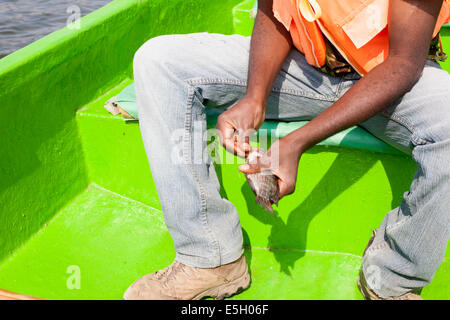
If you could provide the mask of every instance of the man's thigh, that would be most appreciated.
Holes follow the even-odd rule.
[[[428,61],[421,77],[411,90],[387,108],[361,125],[363,127],[376,136],[390,144],[408,153],[417,145],[441,141],[450,139],[450,75],[435,62]]]
[[[247,84],[250,38],[237,35],[228,35],[204,33],[197,33],[184,35],[169,35],[153,38],[140,48],[140,63],[149,70],[149,77],[155,71],[153,75],[157,78],[152,81],[162,81],[171,80],[173,76],[184,84],[195,88],[203,104],[210,107],[219,107],[218,111],[222,111],[231,106],[241,99],[246,92]],[[303,55],[294,48],[285,61],[275,81],[267,103],[267,119],[289,120],[310,119],[314,117],[336,101],[352,80],[334,77],[321,73],[307,63]],[[157,79],[163,77],[167,79]]]
[[[307,63],[304,55],[295,49],[293,49],[283,64],[281,69],[274,83],[273,88],[267,102],[267,107],[266,118],[268,119],[288,121],[311,120],[329,107],[335,102],[349,89],[355,84],[360,77],[357,73],[353,73],[340,77],[335,77],[319,71]]]

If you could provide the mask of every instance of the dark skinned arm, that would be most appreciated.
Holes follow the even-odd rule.
[[[280,178],[280,192],[282,196],[292,193],[295,189],[299,161],[303,152],[319,142],[343,130],[367,120],[391,104],[411,89],[420,77],[426,61],[432,35],[443,0],[398,0],[390,2],[389,33],[389,55],[385,62],[376,67],[360,80],[340,99],[330,107],[303,127],[281,139],[271,148],[276,148],[279,155],[279,163],[276,169],[269,164],[265,168],[261,165],[241,166],[241,171],[247,173],[259,171],[263,169],[269,169]]]
[[[272,10],[273,4],[273,0],[259,0],[258,12],[251,40],[250,51],[249,67],[247,96],[253,99],[257,104],[265,107],[265,103],[269,95],[276,77],[284,61],[292,48],[292,41],[290,35],[283,25],[275,18]]]
[[[267,98],[272,88],[275,79],[292,46],[292,41],[290,35],[281,23],[274,17],[272,9],[273,0],[259,0],[258,11],[251,40],[249,64],[247,92],[243,99],[234,106],[219,116],[217,126],[222,144],[230,151],[244,158],[245,152],[249,150],[249,145],[245,143],[245,138],[260,128],[265,119],[266,103]],[[239,141],[235,144],[235,132],[239,130]]]

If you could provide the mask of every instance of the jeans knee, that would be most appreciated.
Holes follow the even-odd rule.
[[[450,115],[448,116],[444,116],[434,120],[418,130],[411,138],[414,145],[418,146],[423,145],[433,146],[433,149],[440,154],[445,153],[450,155]]]
[[[450,141],[450,113],[449,115],[442,119],[436,123],[435,134],[437,136],[437,140],[441,142],[446,141]]]
[[[170,44],[171,46],[170,36],[159,36],[149,40],[140,47],[136,52],[134,56],[133,63],[133,68],[135,73],[150,68],[157,70],[157,67],[166,64],[168,59],[170,59],[172,50]]]

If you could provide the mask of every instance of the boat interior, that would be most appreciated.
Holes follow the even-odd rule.
[[[228,0],[139,0],[123,1],[117,0],[81,19],[81,29],[64,28],[0,60],[0,131],[3,143],[0,173],[0,289],[46,299],[121,299],[126,288],[139,277],[168,266],[175,257],[173,242],[166,227],[140,134],[138,121],[125,121],[121,115],[112,115],[104,107],[105,102],[133,83],[132,66],[134,52],[148,39],[162,34],[200,32],[237,33],[250,36],[253,23],[254,0]],[[224,196],[238,208],[243,230],[245,253],[250,268],[252,282],[250,288],[229,299],[362,299],[356,284],[363,252],[374,229],[378,227],[386,213],[399,205],[412,180],[416,167],[409,154],[401,152],[357,126],[337,134],[309,150],[301,159],[296,192],[281,201],[274,217],[254,202],[255,198],[243,175],[237,169],[242,160],[235,158],[234,163],[215,165]],[[450,290],[450,249],[432,283],[421,291],[424,299],[448,299]],[[262,128],[274,129],[275,139],[283,136],[307,122],[268,122]],[[213,127],[215,118],[209,117],[208,126]],[[448,30],[444,29],[444,45],[448,38]]]

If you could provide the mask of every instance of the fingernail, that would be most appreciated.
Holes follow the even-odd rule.
[[[244,171],[249,169],[249,165],[248,164],[244,164],[240,166],[239,169],[240,170]]]

